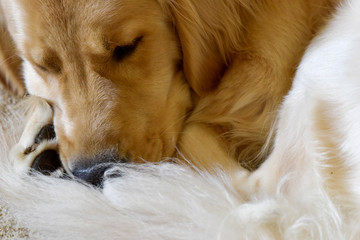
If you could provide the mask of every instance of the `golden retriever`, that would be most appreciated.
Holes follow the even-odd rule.
[[[360,173],[360,149],[358,145],[360,138],[360,40],[359,24],[360,0],[349,0],[343,3],[332,19],[308,47],[297,69],[291,89],[281,105],[276,124],[273,150],[261,166],[237,183],[231,182],[233,176],[229,165],[223,164],[235,162],[232,158],[217,160],[215,155],[203,162],[193,162],[206,170],[194,172],[189,166],[164,162],[159,164],[115,163],[104,172],[96,172],[104,178],[101,191],[73,181],[46,177],[40,174],[15,174],[11,159],[19,161],[15,163],[22,173],[45,152],[52,148],[57,150],[57,140],[51,132],[44,133],[61,109],[39,97],[30,97],[28,102],[34,105],[20,141],[12,149],[9,160],[8,150],[23,122],[22,111],[11,109],[11,105],[2,106],[4,98],[0,99],[0,122],[0,157],[0,202],[7,205],[17,219],[29,229],[30,239],[226,239],[360,239]],[[193,92],[191,96],[193,106],[187,113],[176,147],[183,152],[189,149],[197,152],[199,157],[229,148],[221,131],[226,129],[214,128],[219,137],[200,139],[215,144],[209,149],[184,148],[184,134],[191,129],[205,137],[214,125],[207,125],[200,131],[196,124],[202,125],[205,121],[191,121],[202,112],[198,110],[201,102],[213,95],[222,82],[203,97]],[[58,84],[56,75],[43,80],[29,64],[25,62],[27,85],[31,79],[51,85]],[[142,40],[133,41],[120,51],[127,51],[127,60],[133,59],[141,49]],[[117,150],[107,148],[99,155],[94,151],[97,161],[108,161],[108,153],[119,161],[122,155],[116,156]],[[217,169],[214,175],[206,172],[217,165],[224,167],[225,172]],[[86,112],[93,114],[92,107],[83,106]],[[75,158],[75,165],[88,158]],[[65,128],[71,126],[64,115]],[[16,6],[14,1],[9,2],[8,8]],[[13,32],[14,37],[20,32]],[[65,83],[69,80],[63,77]]]
[[[295,70],[309,42],[320,30],[341,0],[296,0],[292,1],[242,0],[139,0],[79,1],[67,0],[58,1],[42,0],[2,0],[1,5],[4,15],[2,31],[10,34],[18,53],[21,57],[26,88],[29,94],[42,98],[51,106],[61,161],[65,169],[75,175],[102,162],[123,161],[137,162],[165,160],[170,157],[177,157],[201,169],[212,170],[219,167],[231,174],[241,169],[240,165],[251,170],[256,169],[266,157],[272,141],[271,129],[280,104],[290,88]],[[0,44],[2,65],[1,70],[8,84],[19,93],[25,92],[16,74],[17,63],[13,67],[6,52],[12,44],[7,34],[2,34]]]

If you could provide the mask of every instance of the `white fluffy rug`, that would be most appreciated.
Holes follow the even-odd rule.
[[[3,162],[7,159],[7,154],[8,150],[14,143],[20,134],[22,127],[22,122],[23,116],[19,110],[15,110],[18,100],[13,97],[6,91],[5,91],[0,84],[0,152],[0,166],[3,167],[4,166]],[[0,239],[22,239],[28,237],[28,231],[22,227],[18,225],[17,221],[13,217],[8,211],[5,206],[0,194]],[[0,172],[6,171],[3,168]]]

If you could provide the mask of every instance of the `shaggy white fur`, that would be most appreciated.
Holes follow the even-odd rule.
[[[360,0],[347,1],[325,31],[310,46],[299,68],[294,85],[282,108],[278,125],[275,148],[267,162],[244,183],[242,190],[234,189],[226,175],[219,170],[217,176],[185,167],[167,163],[138,165],[119,164],[109,171],[103,190],[98,190],[74,181],[42,176],[23,176],[16,174],[8,157],[9,146],[15,143],[22,125],[22,116],[15,113],[1,115],[2,134],[0,134],[0,198],[9,208],[20,224],[30,229],[29,236],[33,239],[229,239],[360,239],[360,188],[360,156],[358,144],[360,137],[360,68],[356,65],[360,64]],[[123,176],[112,177],[114,172]]]
[[[22,129],[21,124],[23,118],[22,114],[18,110],[16,106],[15,106],[18,100],[9,94],[0,86],[0,119],[7,119],[10,121],[0,121],[0,156],[3,156],[3,153],[7,152],[10,147],[14,144],[20,134]],[[12,215],[5,207],[0,196],[0,239],[25,239],[28,235],[28,231],[20,226],[18,224],[15,220]],[[3,160],[3,157],[0,157],[0,160]]]

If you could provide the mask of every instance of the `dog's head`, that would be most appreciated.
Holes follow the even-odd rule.
[[[177,142],[187,114],[192,107],[191,91],[198,95],[203,95],[216,85],[225,65],[225,59],[219,60],[220,51],[211,43],[204,43],[206,36],[199,35],[198,29],[205,27],[188,22],[193,8],[185,7],[174,10],[175,3],[171,1],[141,0],[76,1],[70,0],[53,1],[47,0],[5,0],[1,3],[5,13],[10,32],[24,61],[24,74],[28,93],[45,98],[54,108],[54,121],[62,161],[67,170],[72,170],[78,165],[91,165],[94,159],[102,159],[101,156],[108,155],[112,158],[136,161],[157,161],[174,154]],[[180,12],[187,9],[191,12]],[[210,37],[208,41],[216,41]]]

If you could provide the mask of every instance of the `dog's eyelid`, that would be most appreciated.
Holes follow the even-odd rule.
[[[50,65],[46,67],[40,64],[35,64],[36,67],[43,72],[49,73],[50,72],[55,73],[57,74],[61,72],[61,68],[55,64]]]
[[[44,72],[48,72],[48,69],[45,67],[39,64],[35,64],[36,67],[40,70]]]
[[[116,61],[120,61],[132,54],[137,47],[139,43],[142,39],[143,37],[141,36],[136,38],[129,44],[123,45],[119,45],[114,48],[112,58]]]

